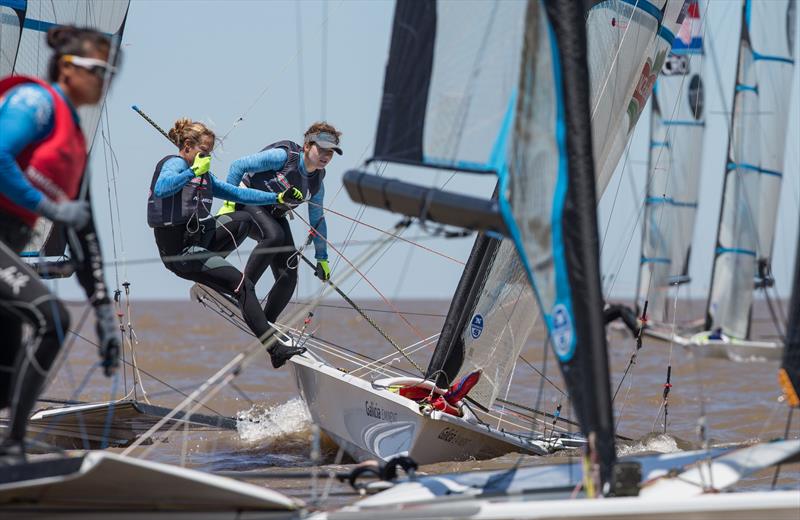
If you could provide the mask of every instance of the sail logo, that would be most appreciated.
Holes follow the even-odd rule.
[[[667,76],[680,75],[688,75],[691,71],[689,58],[685,55],[679,55],[670,53],[667,57],[661,70],[662,74]]]
[[[0,270],[0,279],[10,287],[15,295],[19,295],[20,289],[26,286],[28,281],[30,280],[30,277],[22,272],[19,272],[16,266],[10,266]]]
[[[567,361],[571,358],[573,351],[572,347],[573,343],[573,330],[570,316],[565,304],[560,303],[554,306],[551,316],[552,324],[551,336],[554,350],[559,359],[563,361]]]
[[[474,339],[478,339],[481,335],[483,331],[484,325],[484,317],[480,314],[475,314],[471,321],[470,330],[471,337]]]
[[[643,67],[640,77],[628,106],[627,112],[629,117],[629,127],[628,131],[630,132],[636,124],[643,108],[646,102],[649,97],[657,78],[658,73],[662,68],[666,55],[666,51],[661,51],[657,55],[654,63],[648,58]]]

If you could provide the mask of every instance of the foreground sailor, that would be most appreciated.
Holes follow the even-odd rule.
[[[210,172],[211,153],[215,143],[215,134],[202,123],[180,118],[169,132],[170,139],[179,146],[178,155],[169,155],[158,161],[152,178],[147,211],[148,225],[153,228],[158,249],[165,266],[179,277],[204,284],[217,291],[236,299],[244,320],[257,338],[264,342],[273,331],[265,318],[254,290],[254,284],[223,257],[235,249],[246,236],[250,225],[250,216],[244,212],[234,212],[214,218],[210,213],[213,197],[217,195],[242,204],[271,205],[283,200],[287,193],[271,194],[230,185],[217,179]],[[304,348],[290,347],[277,342],[269,350],[273,367],[280,368],[291,356],[305,352]]]
[[[69,328],[70,316],[62,302],[48,290],[31,268],[20,260],[19,254],[31,238],[33,229],[40,215],[66,226],[78,279],[95,311],[101,358],[108,376],[117,365],[120,346],[119,330],[103,277],[101,250],[89,201],[78,200],[88,151],[75,108],[98,103],[102,96],[104,79],[110,74],[109,55],[110,43],[107,37],[97,31],[72,27],[52,28],[47,35],[47,43],[54,51],[49,64],[49,83],[34,78],[15,76],[0,80],[0,235],[0,330],[4,341],[0,349],[0,409],[10,407],[10,423],[6,438],[0,444],[0,465],[25,462],[24,438],[28,419]],[[22,322],[31,326],[33,334],[23,347],[22,341]]]
[[[287,214],[309,199],[308,212],[315,248],[316,274],[323,282],[330,278],[326,241],[327,229],[323,211],[325,167],[331,162],[334,153],[343,154],[339,144],[340,132],[327,122],[316,122],[305,133],[303,146],[287,139],[271,144],[258,153],[240,158],[232,163],[227,180],[228,184],[237,185],[242,183],[247,187],[269,193],[274,197],[282,193],[287,194],[271,206],[234,205],[227,201],[219,214],[226,214],[236,209],[249,213],[253,223],[250,228],[250,237],[259,243],[249,257],[244,273],[255,285],[268,267],[272,268],[275,282],[268,295],[264,310],[267,321],[275,322],[289,302],[297,283],[297,273],[291,257],[295,254],[293,238]],[[273,251],[283,247],[285,251]]]

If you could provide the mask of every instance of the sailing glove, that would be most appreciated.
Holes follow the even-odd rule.
[[[109,303],[104,303],[99,305],[95,308],[96,322],[96,330],[98,338],[101,361],[106,377],[110,377],[119,364],[119,357],[121,349],[120,333],[120,329],[111,304]]]
[[[210,155],[205,155],[198,153],[195,157],[191,168],[195,176],[201,176],[209,172],[211,159]]]
[[[79,230],[85,227],[88,223],[91,217],[90,206],[87,201],[74,201],[54,202],[44,196],[35,210],[41,215],[55,222],[59,222],[71,227]]]
[[[304,200],[303,194],[301,190],[295,187],[291,187],[286,190],[278,194],[277,199],[278,204],[283,204],[289,202],[296,202],[298,203]]]
[[[328,281],[330,278],[330,269],[329,265],[328,260],[322,259],[318,259],[317,264],[315,270],[315,274],[320,280],[324,281]]]
[[[216,216],[221,216],[235,211],[236,203],[229,201],[224,201],[223,204],[217,212]]]

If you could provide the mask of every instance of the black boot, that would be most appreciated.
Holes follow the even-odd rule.
[[[307,351],[305,347],[286,346],[280,343],[276,343],[267,350],[270,356],[272,365],[276,369],[282,367],[292,356],[302,354]]]
[[[0,467],[14,465],[22,464],[26,463],[26,459],[24,441],[5,439],[0,444]]]

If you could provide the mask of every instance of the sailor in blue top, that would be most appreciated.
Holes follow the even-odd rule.
[[[179,154],[166,156],[157,164],[152,178],[147,211],[148,225],[153,228],[160,255],[166,267],[180,277],[203,284],[222,294],[235,299],[242,313],[242,317],[255,336],[265,343],[274,332],[266,319],[255,294],[254,284],[236,268],[225,260],[226,256],[237,247],[247,235],[251,222],[249,214],[240,211],[216,217],[211,217],[210,208],[214,196],[221,196],[241,204],[272,205],[283,200],[284,193],[273,194],[231,185],[215,178],[209,171],[215,137],[213,132],[201,123],[185,119],[177,121],[168,136],[179,146]],[[285,345],[278,341],[268,349],[274,369],[282,366],[291,356],[302,353],[305,349]]]
[[[326,241],[327,229],[323,211],[325,167],[331,162],[334,153],[343,154],[339,144],[340,132],[327,122],[316,122],[305,132],[303,145],[287,140],[277,142],[267,146],[260,152],[238,159],[232,163],[227,180],[229,184],[245,186],[273,194],[285,193],[286,197],[273,206],[236,205],[235,209],[250,213],[253,223],[250,228],[250,237],[259,242],[249,258],[245,270],[246,275],[255,285],[268,267],[272,268],[275,282],[268,295],[264,310],[266,318],[271,322],[275,322],[290,300],[297,283],[296,267],[291,257],[295,254],[293,237],[286,215],[308,200],[308,215],[315,248],[316,275],[324,281],[330,278]],[[227,202],[219,214],[224,214],[234,208]]]

